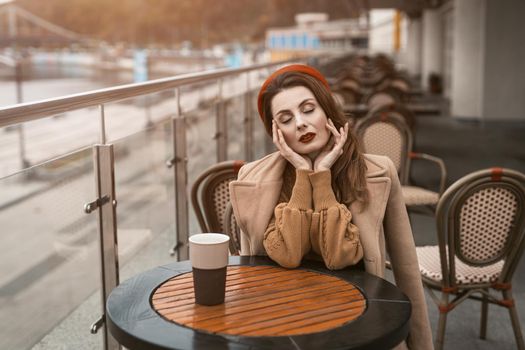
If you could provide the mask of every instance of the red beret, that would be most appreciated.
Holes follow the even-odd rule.
[[[304,73],[311,76],[315,78],[319,81],[330,91],[330,88],[328,83],[324,76],[317,70],[314,68],[306,65],[300,64],[292,64],[279,69],[269,76],[263,84],[259,92],[258,97],[257,103],[258,107],[258,111],[261,119],[263,118],[262,96],[268,86],[275,78],[284,73],[289,72],[297,72]]]

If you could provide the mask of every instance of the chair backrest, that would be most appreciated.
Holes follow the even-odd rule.
[[[510,281],[522,254],[525,242],[525,175],[519,172],[508,169],[498,168],[493,168],[474,172],[460,179],[448,188],[440,199],[436,212],[437,220],[438,236],[444,281],[447,287],[452,287],[456,285],[455,258],[474,268],[490,265],[503,259],[504,263],[497,282],[506,283]]]
[[[401,77],[395,77],[397,78],[393,78],[390,82],[390,86],[397,88],[405,93],[409,93],[410,89],[410,83],[408,80],[408,79]]]
[[[345,100],[342,94],[338,91],[332,91],[332,95],[336,103],[340,108],[344,108],[345,104]]]
[[[360,91],[361,88],[359,82],[355,79],[347,77],[342,79],[339,84],[341,88],[347,88],[351,89],[355,91]]]
[[[346,87],[336,87],[333,91],[341,96],[343,100],[343,106],[346,104],[358,104],[361,98],[361,94],[359,91],[352,88]]]
[[[412,150],[412,135],[409,127],[403,118],[394,110],[374,110],[365,117],[356,123],[355,131],[366,153],[388,156],[393,162],[397,169],[401,184],[407,184],[408,180],[410,161],[409,155]]]
[[[237,237],[232,237],[236,230],[236,224],[225,224],[225,220],[232,220],[232,212],[227,212],[227,208],[230,201],[229,188],[229,183],[236,179],[240,168],[244,165],[244,161],[236,160],[231,160],[218,163],[205,170],[195,181],[192,186],[191,193],[191,199],[193,208],[202,231],[205,232],[218,232],[230,235],[230,251],[234,253],[232,250]],[[228,227],[233,232],[227,232]]]
[[[224,219],[225,231],[229,234],[230,238],[230,243],[229,247],[232,255],[240,255],[241,248],[240,239],[240,228],[237,223],[236,220],[231,202],[229,202],[226,207],[224,215]]]
[[[403,91],[396,87],[390,85],[390,80],[384,84],[387,86],[376,89],[367,95],[363,97],[362,101],[366,104],[371,108],[379,107],[384,105],[393,104],[398,104],[406,102],[406,95]]]

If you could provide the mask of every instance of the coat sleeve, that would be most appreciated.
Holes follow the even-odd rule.
[[[312,191],[308,175],[312,171],[302,170],[296,170],[296,180],[289,203],[279,203],[274,210],[274,215],[264,235],[263,245],[269,257],[280,265],[287,268],[294,268],[300,265],[301,261],[305,254],[309,252],[311,248],[309,234],[311,222],[312,214],[311,204],[312,200]]]
[[[408,341],[408,345],[410,349],[433,349],[432,337],[418,261],[411,229],[405,204],[402,195],[401,187],[394,164],[388,157],[388,167],[392,185],[386,209],[384,221],[384,228],[386,244],[392,267],[396,284],[408,297],[412,304],[412,314],[410,322],[410,331]]]
[[[313,173],[309,175],[313,191],[314,212],[312,216],[312,227],[310,233],[311,243],[314,251],[322,256],[326,266],[330,269],[340,269],[355,264],[361,260],[363,256],[363,250],[359,238],[359,230],[352,222],[352,214],[346,205],[342,204],[337,201],[331,185],[331,174],[330,170]]]

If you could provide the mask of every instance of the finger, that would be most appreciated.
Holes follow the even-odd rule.
[[[333,121],[330,119],[328,119],[327,125],[328,125],[327,127],[331,130],[336,129],[334,123],[333,125]]]
[[[340,132],[335,125],[331,119],[330,121],[331,125],[336,134],[340,134]]]
[[[339,135],[339,133],[333,124],[331,126],[328,122],[326,125],[326,126],[329,131],[335,136],[338,137]]]
[[[272,137],[273,143],[277,145],[278,143],[277,127],[276,126],[274,121],[272,121]]]
[[[349,128],[349,124],[348,122],[344,124],[343,132],[341,134],[342,137],[344,137],[344,141],[346,141],[348,137]]]
[[[282,154],[283,154],[283,150],[281,144],[281,142],[279,136],[279,131],[280,131],[274,121],[272,125],[272,129],[273,137],[272,135],[274,145],[275,145],[280,152]]]
[[[331,125],[333,129],[337,130],[337,129],[333,121],[334,120],[329,119],[330,125]]]
[[[279,143],[282,148],[287,151],[291,149],[290,148],[287,144],[285,140],[281,130],[279,129],[277,130],[279,141]]]
[[[340,133],[340,138],[338,140],[338,146],[342,148],[345,143],[347,139],[348,134],[347,134],[346,130],[342,127],[341,126]]]
[[[330,151],[333,147],[335,144],[335,142],[334,137],[330,137],[330,138],[326,144],[323,148],[322,151]]]

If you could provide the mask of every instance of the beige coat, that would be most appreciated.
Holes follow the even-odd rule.
[[[361,243],[363,247],[365,270],[370,273],[384,278],[385,268],[385,248],[387,249],[397,285],[410,299],[413,306],[408,344],[411,349],[432,349],[432,338],[414,242],[408,217],[395,167],[389,158],[375,155],[364,155],[368,169],[366,175],[370,201],[366,209],[360,212],[356,204],[349,206],[353,216],[353,222],[359,229]],[[259,160],[244,165],[239,172],[238,180],[230,183],[230,194],[234,213],[241,230],[241,255],[266,255],[263,245],[263,238],[278,201],[282,185],[282,175],[287,162],[277,151]]]

